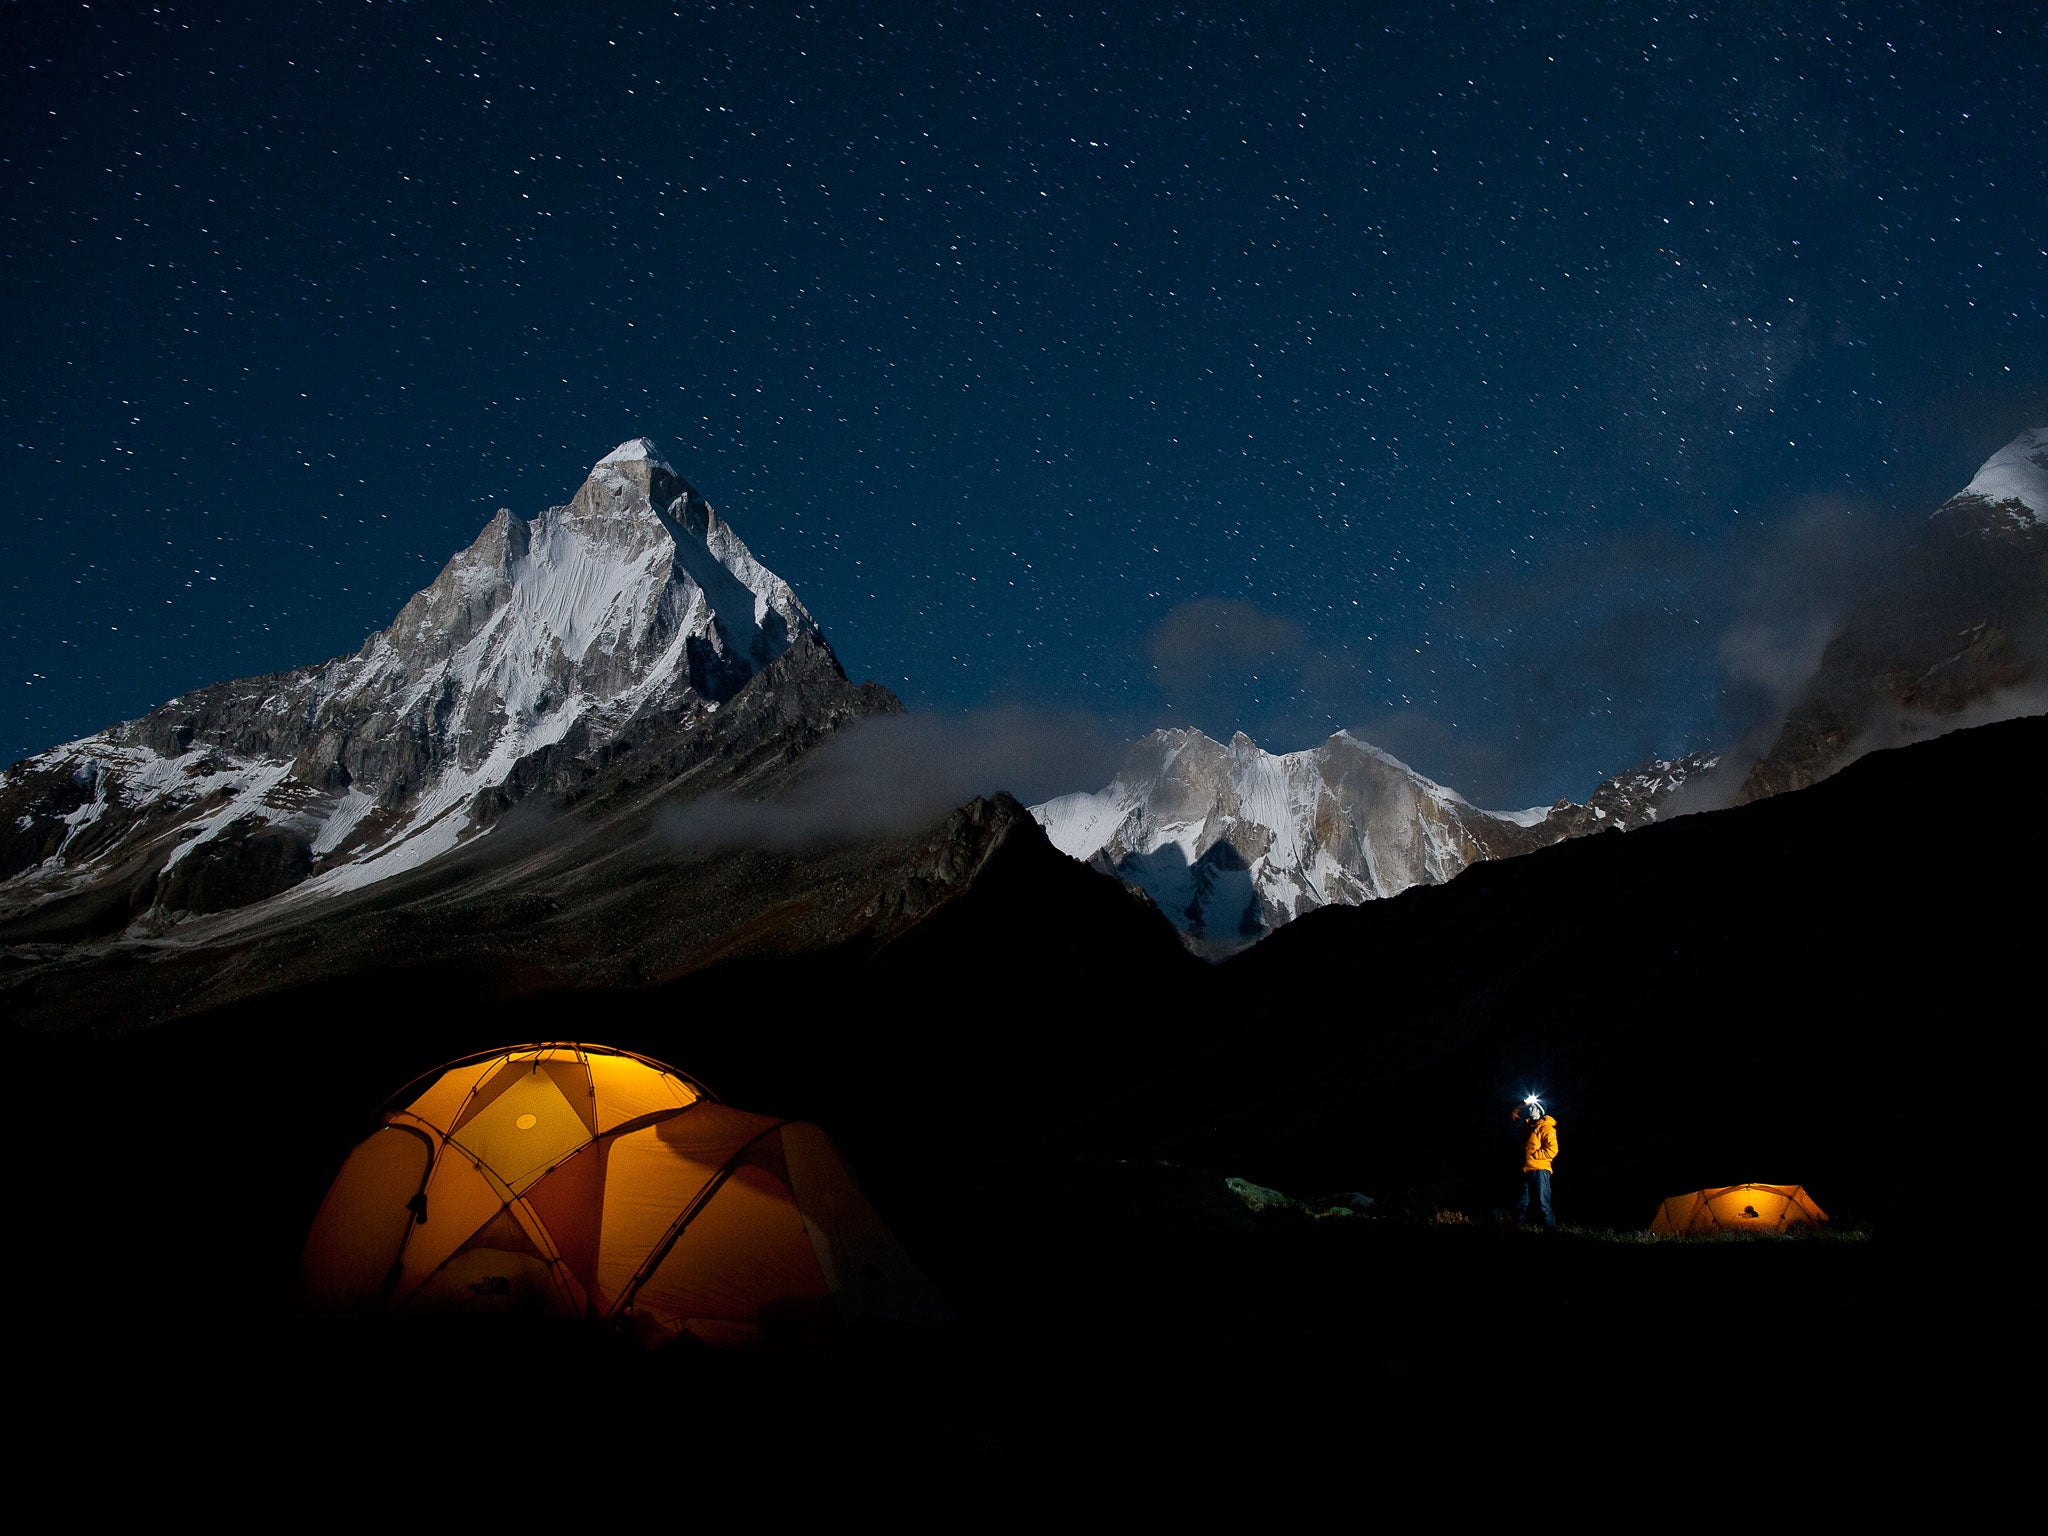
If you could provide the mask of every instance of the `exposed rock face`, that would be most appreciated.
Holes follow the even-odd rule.
[[[1951,729],[2048,709],[2048,427],[2027,431],[1990,459],[1967,486],[1929,517],[1905,560],[1860,595],[1768,750],[1755,762],[1741,788],[1741,799],[1751,800],[1811,785],[1868,751]]]
[[[1602,780],[1582,804],[1562,800],[1553,806],[1534,830],[1554,834],[1545,840],[1607,830],[1630,831],[1660,819],[1684,787],[1697,786],[1714,775],[1722,764],[1720,753],[1693,752],[1674,759],[1658,759]]]
[[[787,585],[761,565],[712,507],[641,438],[604,457],[568,503],[526,519],[504,511],[357,654],[287,673],[206,686],[121,725],[14,765],[0,783],[0,917],[89,896],[93,926],[113,930],[146,913],[157,923],[259,900],[303,881],[330,891],[358,886],[431,860],[489,826],[510,803],[536,792],[569,798],[628,776],[622,761],[637,754],[645,776],[695,761],[690,738],[717,712],[743,707],[790,753],[789,715],[815,721],[809,740],[853,714],[899,708],[886,690],[853,691],[814,622]],[[749,682],[787,655],[779,686],[739,706]]]
[[[1341,732],[1314,750],[1282,755],[1264,752],[1240,732],[1226,746],[1195,730],[1161,730],[1136,744],[1115,781],[1101,792],[1063,796],[1033,809],[1055,846],[1148,892],[1196,950],[1213,955],[1228,954],[1307,911],[1327,905],[1354,905],[1449,879],[1476,861],[1521,853],[1584,832],[1631,827],[1650,821],[1681,784],[1714,764],[1705,756],[1655,763],[1604,782],[1587,802],[1511,813],[1485,812],[1364,741]]]

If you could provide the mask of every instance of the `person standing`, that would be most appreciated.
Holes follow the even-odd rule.
[[[1529,1126],[1524,1152],[1522,1189],[1517,1206],[1517,1221],[1523,1223],[1531,1221],[1532,1206],[1545,1230],[1554,1230],[1556,1225],[1552,1201],[1552,1166],[1559,1150],[1555,1119],[1547,1113],[1539,1100],[1530,1095],[1514,1112],[1515,1121]]]

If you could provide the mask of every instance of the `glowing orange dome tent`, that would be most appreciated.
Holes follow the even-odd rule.
[[[1663,1200],[1648,1229],[1652,1234],[1679,1235],[1723,1231],[1782,1232],[1794,1226],[1826,1224],[1828,1218],[1800,1185],[1745,1184],[1701,1190]]]
[[[303,1255],[307,1300],[319,1311],[591,1317],[627,1323],[649,1343],[684,1337],[722,1345],[811,1336],[863,1321],[916,1327],[945,1320],[946,1305],[877,1218],[822,1129],[732,1109],[686,1075],[651,1059],[603,1047],[551,1043],[496,1052],[449,1064],[400,1092],[344,1164],[316,1217]]]

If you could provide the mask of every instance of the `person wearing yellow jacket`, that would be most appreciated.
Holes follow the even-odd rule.
[[[1529,1126],[1524,1152],[1523,1186],[1517,1207],[1517,1220],[1524,1223],[1530,1221],[1532,1205],[1546,1231],[1555,1229],[1551,1188],[1552,1166],[1558,1152],[1556,1122],[1533,1095],[1515,1110],[1514,1119]]]

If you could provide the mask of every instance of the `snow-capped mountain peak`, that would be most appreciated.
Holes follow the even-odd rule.
[[[599,460],[596,469],[612,466],[646,464],[674,475],[675,469],[660,453],[654,443],[649,439],[642,437],[626,441]]]
[[[697,499],[697,494],[647,438],[628,440],[600,459],[569,506],[581,514],[602,516],[621,512],[665,510],[679,497]]]
[[[1937,517],[1969,508],[1994,513],[2005,525],[2023,527],[2048,527],[2048,427],[2029,428],[1984,462],[1967,486],[1935,513]]]
[[[644,437],[601,458],[568,502],[526,518],[501,509],[476,539],[355,654],[274,677],[197,689],[136,720],[17,764],[0,787],[13,823],[0,873],[62,888],[111,856],[156,860],[158,882],[189,863],[204,865],[218,839],[263,834],[284,864],[273,883],[319,889],[362,884],[436,856],[479,828],[478,798],[509,784],[538,753],[596,754],[636,720],[656,716],[671,730],[713,712],[816,624],[800,602]],[[170,888],[155,900],[158,911],[203,910],[213,896]]]
[[[1343,730],[1309,751],[1269,754],[1240,731],[1225,745],[1189,728],[1155,731],[1134,744],[1114,781],[1102,791],[1061,796],[1031,809],[1054,846],[1147,892],[1197,951],[1224,955],[1318,906],[1355,904],[1450,879],[1477,860],[1523,852],[1581,833],[1655,821],[1661,806],[1687,777],[1713,766],[1703,757],[1657,764],[1604,783],[1584,807],[1567,803],[1516,812],[1485,812],[1375,746]]]
[[[1032,809],[1055,846],[1145,889],[1198,948],[1224,953],[1316,906],[1357,903],[1449,877],[1485,852],[1468,824],[1476,814],[1462,800],[1366,743],[1340,731],[1317,749],[1285,754],[1267,753],[1241,731],[1224,745],[1195,729],[1156,730],[1134,745],[1116,779],[1102,791],[1061,797]]]

